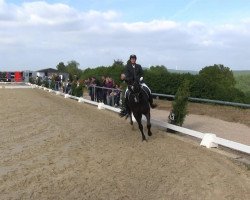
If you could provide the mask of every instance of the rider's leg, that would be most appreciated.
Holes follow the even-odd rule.
[[[128,99],[128,88],[127,88],[124,94],[124,99],[122,103],[122,106],[120,114],[121,117],[128,116],[129,112]]]
[[[157,105],[153,103],[153,96],[152,96],[150,88],[144,83],[141,83],[141,84],[145,89],[146,93],[147,92],[149,100],[150,106],[153,108],[155,108]]]

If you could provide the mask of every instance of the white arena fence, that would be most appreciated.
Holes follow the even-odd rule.
[[[24,82],[0,82],[0,89],[26,89],[35,88],[35,86],[30,85],[26,85],[28,84]]]
[[[174,125],[161,121],[155,119],[151,119],[152,124],[161,128],[173,130],[181,133],[187,135],[200,139],[201,141],[200,145],[209,148],[214,147],[218,147],[218,145],[232,149],[238,151],[245,153],[250,154],[250,146],[236,142],[235,142],[218,137],[214,134],[210,133],[204,133],[178,126]],[[80,103],[86,103],[97,106],[98,110],[106,109],[118,113],[120,112],[120,108],[117,108],[93,101],[86,99],[82,97],[78,97],[63,93],[59,91],[54,91],[54,90],[28,83],[27,82],[26,86],[18,86],[20,87],[15,86],[4,88],[7,89],[14,89],[14,87],[18,89],[21,88],[38,88],[42,90],[47,91],[51,93],[55,93],[57,95],[64,96],[64,98],[68,98],[76,100]],[[145,118],[142,119],[145,121]],[[1,90],[1,86],[0,84],[0,88]]]

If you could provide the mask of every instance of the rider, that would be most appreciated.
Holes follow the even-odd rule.
[[[130,81],[136,81],[140,83],[143,87],[143,88],[147,93],[149,97],[149,101],[151,108],[155,108],[156,106],[157,105],[153,104],[153,98],[151,92],[151,91],[148,87],[143,81],[143,71],[141,65],[137,64],[136,62],[137,58],[136,55],[130,55],[130,57],[125,68],[125,74],[123,74],[121,75],[121,79],[126,81],[127,83]],[[124,104],[120,113],[120,116],[123,117],[127,115],[128,115],[128,113],[129,109],[127,96],[128,88],[127,88],[125,93]]]

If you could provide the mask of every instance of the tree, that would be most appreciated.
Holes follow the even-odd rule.
[[[234,78],[233,73],[229,68],[222,65],[216,65],[212,66],[208,66],[202,69],[199,73],[198,77],[196,81],[192,87],[195,88],[196,93],[195,97],[201,98],[205,98],[221,100],[226,100],[228,96],[231,96],[228,92],[232,90],[235,86],[236,82]]]
[[[216,65],[216,64],[213,66],[209,66],[202,69],[199,73],[199,74],[202,78],[208,82],[211,82],[216,83],[222,85],[226,87],[231,87],[235,86],[236,82],[234,78],[234,76],[232,70],[229,69],[231,68],[226,67],[223,65]]]
[[[77,67],[79,67],[79,63],[75,62],[77,61],[72,60],[71,62],[70,60],[66,66],[66,72],[70,74],[69,75],[70,80],[75,80],[79,78],[80,78],[82,71],[82,70]]]
[[[172,106],[173,107],[171,112],[169,118],[170,123],[173,124],[181,126],[184,122],[186,116],[188,112],[187,111],[188,100],[189,94],[189,81],[185,80],[181,85],[178,90],[175,96],[175,100],[173,101]]]
[[[60,62],[56,67],[58,71],[62,72],[66,72],[66,67],[64,63],[62,62]]]
[[[123,61],[118,59],[119,60],[114,60],[114,62],[112,66],[112,67],[115,66],[124,66]]]
[[[152,66],[148,69],[144,69],[144,79],[147,84],[148,84],[152,91],[156,92],[157,93],[165,93],[165,90],[168,86],[168,78],[170,74],[165,66],[161,65],[162,66]]]
[[[101,76],[108,76],[112,77],[115,82],[118,83],[120,82],[120,74],[124,72],[124,66],[123,61],[119,60],[114,60],[114,63],[110,66],[101,66],[94,68],[88,68],[84,70],[81,76],[82,79],[85,79],[93,76],[100,80]]]

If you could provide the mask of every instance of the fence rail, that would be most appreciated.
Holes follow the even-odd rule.
[[[234,102],[222,101],[217,100],[205,99],[189,97],[189,101],[196,102],[210,103],[224,105],[234,106],[239,107],[246,108],[250,108],[250,104],[246,104]],[[152,93],[153,96],[160,97],[172,98],[173,100],[175,97],[175,95],[160,94],[158,93]]]
[[[189,101],[193,102],[210,103],[221,105],[225,105],[238,107],[245,108],[250,108],[250,104],[239,103],[235,102],[222,101],[218,100],[204,99],[200,98],[188,97]],[[162,97],[174,99],[175,97],[175,95],[162,94],[158,93],[152,93],[153,96],[158,97]],[[96,89],[97,88],[102,89],[109,90],[113,91],[116,90],[123,91],[118,89],[112,88],[103,87],[97,86],[89,86],[94,88],[93,92],[95,93]],[[114,105],[113,100],[112,98],[112,105]]]

